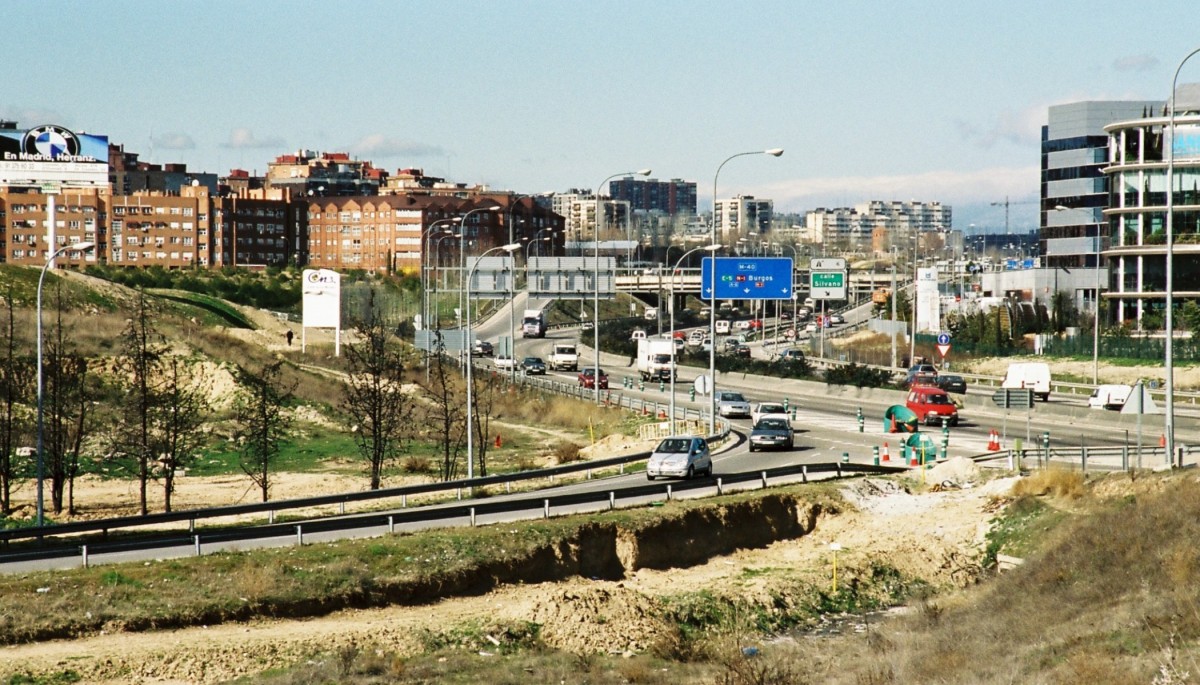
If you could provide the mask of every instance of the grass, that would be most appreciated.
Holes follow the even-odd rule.
[[[212,325],[246,329],[254,329],[253,324],[239,311],[224,300],[201,294],[178,290],[168,290],[154,289],[146,291],[147,293],[171,302],[183,305],[182,315],[186,318],[191,318],[191,314],[198,313],[205,319],[199,322],[203,325]]]
[[[0,643],[12,644],[58,636],[92,634],[106,625],[137,631],[247,619],[256,616],[300,616],[320,614],[349,606],[374,606],[432,600],[440,594],[480,587],[512,573],[556,574],[543,557],[546,551],[564,547],[596,526],[615,526],[635,534],[695,511],[750,502],[792,491],[814,501],[828,501],[832,487],[820,485],[740,494],[708,500],[671,501],[665,506],[463,529],[450,529],[372,539],[96,568],[0,576],[0,595],[5,596],[5,611],[0,614]]]

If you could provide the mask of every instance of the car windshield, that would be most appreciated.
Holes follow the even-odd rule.
[[[956,384],[964,382],[963,378],[958,376],[942,376],[941,378],[943,382]]]
[[[685,438],[669,438],[663,440],[656,449],[655,452],[676,454],[677,453],[687,453],[692,440]]]
[[[782,419],[768,418],[759,421],[755,427],[755,430],[782,430],[787,428],[788,426],[787,422]]]
[[[739,393],[729,392],[725,392],[721,394],[720,400],[730,402],[744,402],[745,400],[743,396]]]
[[[524,361],[527,364],[538,364],[543,363],[541,359],[537,357],[526,357]]]
[[[934,393],[930,394],[926,397],[926,403],[931,404],[950,404],[948,397],[947,395]]]
[[[759,414],[774,414],[776,413],[781,414],[786,412],[782,404],[763,404],[759,406]]]

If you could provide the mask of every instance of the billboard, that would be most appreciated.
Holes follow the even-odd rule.
[[[938,274],[938,268],[921,268],[917,269],[916,294],[916,324],[914,328],[914,332],[935,331],[941,331],[940,314],[940,298],[938,290],[939,279]]]
[[[325,269],[304,269],[302,276],[302,314],[304,327],[340,329],[340,274],[334,271]]]
[[[27,130],[0,129],[0,185],[102,186],[108,184],[108,137],[81,133],[77,134],[64,127],[55,125],[43,125]]]

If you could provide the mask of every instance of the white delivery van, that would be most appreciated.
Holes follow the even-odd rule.
[[[1043,402],[1048,401],[1051,390],[1051,378],[1048,364],[1040,362],[1021,362],[1010,364],[1001,386],[1005,389],[1031,389]]]
[[[1089,398],[1088,403],[1091,408],[1120,410],[1128,400],[1132,393],[1132,386],[1120,384],[1105,384],[1097,387]]]
[[[715,333],[719,335],[726,335],[730,333],[730,322],[724,319],[715,321],[714,328],[715,326]]]

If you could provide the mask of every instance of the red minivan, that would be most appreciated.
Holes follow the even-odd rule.
[[[951,426],[956,426],[959,418],[956,406],[945,391],[939,388],[928,386],[914,386],[908,393],[906,407],[915,413],[918,420],[928,425],[941,425],[943,420]]]

